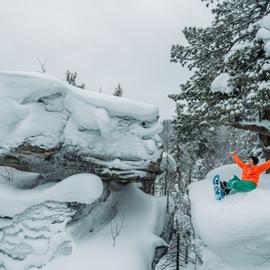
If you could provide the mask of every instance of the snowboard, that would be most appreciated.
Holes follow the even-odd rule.
[[[221,186],[221,182],[220,177],[219,175],[215,175],[213,179],[214,191],[215,198],[218,200],[222,200],[224,198],[225,194]]]

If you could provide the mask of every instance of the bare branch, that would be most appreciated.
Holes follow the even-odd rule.
[[[11,168],[4,167],[5,172],[4,173],[0,173],[0,177],[4,178],[6,181],[11,182],[13,181],[14,177],[13,173],[13,169]]]
[[[46,65],[48,57],[47,59],[47,57],[43,60],[45,61],[41,61],[38,57],[37,60],[41,68],[41,71],[38,72],[45,73],[46,73],[47,69]]]
[[[120,234],[120,233],[122,230],[124,226],[124,221],[125,217],[123,212],[122,215],[122,216],[120,224],[119,225],[117,218],[114,222],[114,219],[112,220],[110,225],[111,227],[111,234],[113,241],[113,246],[114,248],[116,243],[116,239]]]

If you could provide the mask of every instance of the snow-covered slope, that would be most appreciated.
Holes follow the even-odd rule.
[[[161,141],[158,135],[163,128],[158,121],[158,108],[153,105],[139,102],[122,97],[116,97],[74,87],[48,75],[37,73],[9,72],[0,72],[0,161],[2,165],[12,166],[25,171],[29,170],[40,173],[47,181],[61,179],[75,173],[88,171],[99,175],[105,179],[121,179],[126,180],[142,178],[149,179],[154,179],[157,171],[161,153]]]
[[[223,180],[228,180],[233,174],[241,176],[241,170],[235,165],[227,165],[214,170],[207,175],[206,180],[191,184],[190,189],[190,195],[192,215],[192,221],[197,235],[199,239],[198,244],[200,247],[203,263],[199,269],[212,270],[220,269],[229,270],[263,270],[270,269],[270,190],[270,176],[265,174],[261,176],[259,187],[254,191],[247,193],[240,193],[228,196],[223,201],[216,201],[213,194],[212,179],[214,175],[219,174]]]

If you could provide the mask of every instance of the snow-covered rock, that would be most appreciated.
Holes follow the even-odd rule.
[[[116,179],[126,181],[143,178],[153,180],[158,170],[161,154],[161,141],[158,135],[163,128],[158,121],[158,110],[156,106],[139,102],[122,97],[116,97],[74,87],[51,76],[38,73],[8,72],[0,72],[0,164],[13,167],[22,170],[38,173],[48,181],[60,180],[75,173],[85,172],[94,173],[100,176],[105,180],[112,180]]]
[[[268,259],[270,255],[270,182],[269,175],[262,174],[258,188],[256,190],[246,193],[239,193],[225,197],[222,201],[217,201],[214,196],[213,190],[212,179],[214,175],[219,174],[222,180],[229,180],[233,174],[241,176],[241,170],[235,165],[227,165],[211,171],[207,176],[205,180],[191,184],[190,189],[191,210],[193,226],[197,235],[203,263],[198,269],[212,270],[216,269],[233,270],[263,270],[270,269],[270,263]]]
[[[83,225],[87,224],[88,232],[101,226],[105,219],[105,215],[111,215],[113,211],[100,211],[99,206],[107,196],[103,189],[103,184],[100,178],[94,175],[88,174],[74,175],[56,184],[50,183],[32,189],[24,190],[18,188],[14,186],[12,180],[7,181],[6,177],[0,177],[0,270],[26,270],[38,269],[46,265],[58,257],[70,255],[72,252],[72,237],[66,226],[79,227],[82,232]],[[89,216],[89,211],[94,212],[100,212],[100,215],[93,215]],[[16,177],[20,178],[20,173],[16,171]],[[23,172],[21,176],[26,176]]]
[[[167,225],[169,216],[167,212],[167,197],[153,197],[141,191],[135,183],[125,185],[114,183],[110,184],[110,194],[104,195],[102,180],[96,176],[88,174],[75,175],[55,184],[49,183],[32,189],[24,190],[15,187],[4,179],[0,179],[0,270],[54,270],[59,269],[74,270],[78,269],[83,270],[94,269],[105,270],[109,269],[126,270],[151,270],[157,249],[167,245],[161,237]]]

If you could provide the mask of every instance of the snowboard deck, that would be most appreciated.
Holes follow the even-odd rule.
[[[214,191],[215,198],[218,200],[222,200],[224,198],[225,194],[223,190],[222,190],[220,177],[219,175],[215,175],[213,179]]]

